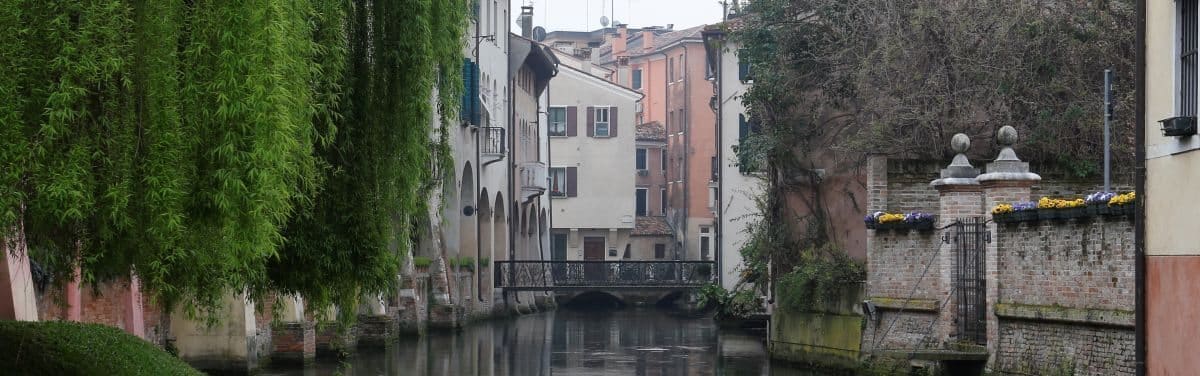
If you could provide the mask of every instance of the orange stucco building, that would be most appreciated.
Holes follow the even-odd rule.
[[[659,122],[665,126],[667,146],[667,182],[668,202],[666,216],[675,236],[674,257],[688,260],[711,260],[715,257],[716,241],[714,218],[714,204],[717,179],[714,169],[716,150],[716,118],[709,104],[713,86],[706,80],[707,64],[701,33],[704,25],[682,30],[665,32],[660,29],[645,29],[631,34],[624,25],[618,25],[616,33],[592,55],[595,63],[611,70],[610,80],[645,94],[637,119],[639,123]]]

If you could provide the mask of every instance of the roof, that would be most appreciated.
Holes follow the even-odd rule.
[[[638,53],[631,53],[630,56],[643,56],[656,53],[679,42],[687,40],[701,41],[701,33],[707,25],[701,25],[690,28],[656,35],[653,40],[654,45],[651,51],[642,52],[646,50],[643,45],[644,40],[641,33],[633,33],[626,38],[627,43],[626,50],[628,52],[634,51]],[[612,45],[610,40],[597,48],[598,54],[596,60],[598,64],[605,64],[613,62],[615,59],[612,54]]]
[[[671,229],[664,216],[641,216],[636,217],[635,228],[633,229],[632,236],[668,236],[672,235]]]
[[[666,141],[665,129],[661,122],[653,121],[652,122],[644,123],[637,125],[636,130],[637,135],[636,140],[658,141]]]
[[[654,49],[646,51],[642,45],[642,36],[640,32],[625,39],[625,48],[626,52],[638,52],[636,53],[631,53],[630,56],[643,56],[658,53],[674,44],[684,41],[690,41],[701,42],[701,33],[707,25],[698,25],[688,29],[668,32],[654,37]],[[612,57],[612,41],[609,41],[596,48],[600,53],[595,55],[596,64],[608,64],[617,59]]]

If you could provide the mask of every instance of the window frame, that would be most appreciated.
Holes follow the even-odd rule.
[[[603,138],[611,137],[611,106],[597,106],[593,108],[593,133],[594,137]],[[602,135],[601,131],[601,123],[604,127],[604,131]],[[601,121],[601,113],[603,113],[604,121]]]
[[[1183,116],[1196,117],[1200,109],[1200,50],[1200,4],[1193,0],[1175,0],[1175,23],[1173,61],[1174,70],[1173,85],[1174,116]],[[1194,46],[1185,46],[1185,35],[1188,31],[1187,18],[1183,12],[1186,5],[1191,5],[1193,14],[1191,20],[1192,33],[1190,43]],[[1191,71],[1189,73],[1184,59],[1191,57]],[[1190,85],[1191,93],[1190,103],[1184,92]],[[1191,47],[1191,51],[1184,51],[1187,47]]]
[[[668,201],[667,188],[663,187],[664,188],[660,188],[660,208],[661,212],[665,217]]]
[[[657,260],[661,260],[666,258],[666,244],[660,243],[654,243],[654,258]]]
[[[567,137],[568,117],[567,113],[568,109],[567,106],[549,106],[547,112],[548,134],[547,132],[548,137]],[[552,114],[557,110],[560,110],[562,118],[560,122],[555,122]],[[555,133],[556,124],[561,125],[561,132]]]
[[[700,261],[706,261],[710,260],[713,246],[712,241],[712,235],[711,226],[700,226],[699,243]]]
[[[648,150],[645,148],[635,148],[635,169],[639,170],[648,170]]]
[[[549,184],[550,197],[555,198],[568,198],[567,179],[567,167],[563,166],[557,166],[555,167],[549,167],[547,173],[550,181]],[[561,190],[556,192],[554,189],[557,181],[561,181]],[[561,180],[556,180],[556,175],[556,171],[561,171]]]
[[[649,210],[649,189],[647,188],[639,187],[635,189],[635,216],[648,216]],[[641,206],[639,209],[639,201]]]

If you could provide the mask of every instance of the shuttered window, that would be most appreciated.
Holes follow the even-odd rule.
[[[1179,23],[1179,57],[1178,78],[1179,98],[1179,116],[1193,117],[1197,116],[1197,107],[1198,103],[1197,92],[1198,81],[1197,49],[1198,30],[1197,25],[1197,12],[1198,4],[1197,0],[1177,0]]]
[[[464,59],[462,76],[464,85],[460,115],[463,125],[473,124],[480,125],[480,120],[479,89],[478,64],[468,59]]]
[[[634,69],[632,72],[632,80],[631,87],[636,90],[637,89],[641,89],[642,85],[642,69]]]

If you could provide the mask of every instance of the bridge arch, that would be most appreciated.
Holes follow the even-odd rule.
[[[482,302],[485,301],[485,293],[490,282],[490,278],[483,278],[485,275],[485,268],[483,263],[484,257],[490,257],[493,253],[493,216],[487,189],[482,188],[478,201],[479,206],[477,219],[478,223],[478,231],[477,252],[475,256],[475,264],[474,273],[477,285],[477,299]]]
[[[623,297],[616,295],[612,292],[595,290],[569,294],[559,295],[558,303],[566,308],[607,309],[619,309],[624,308],[628,305]]]

